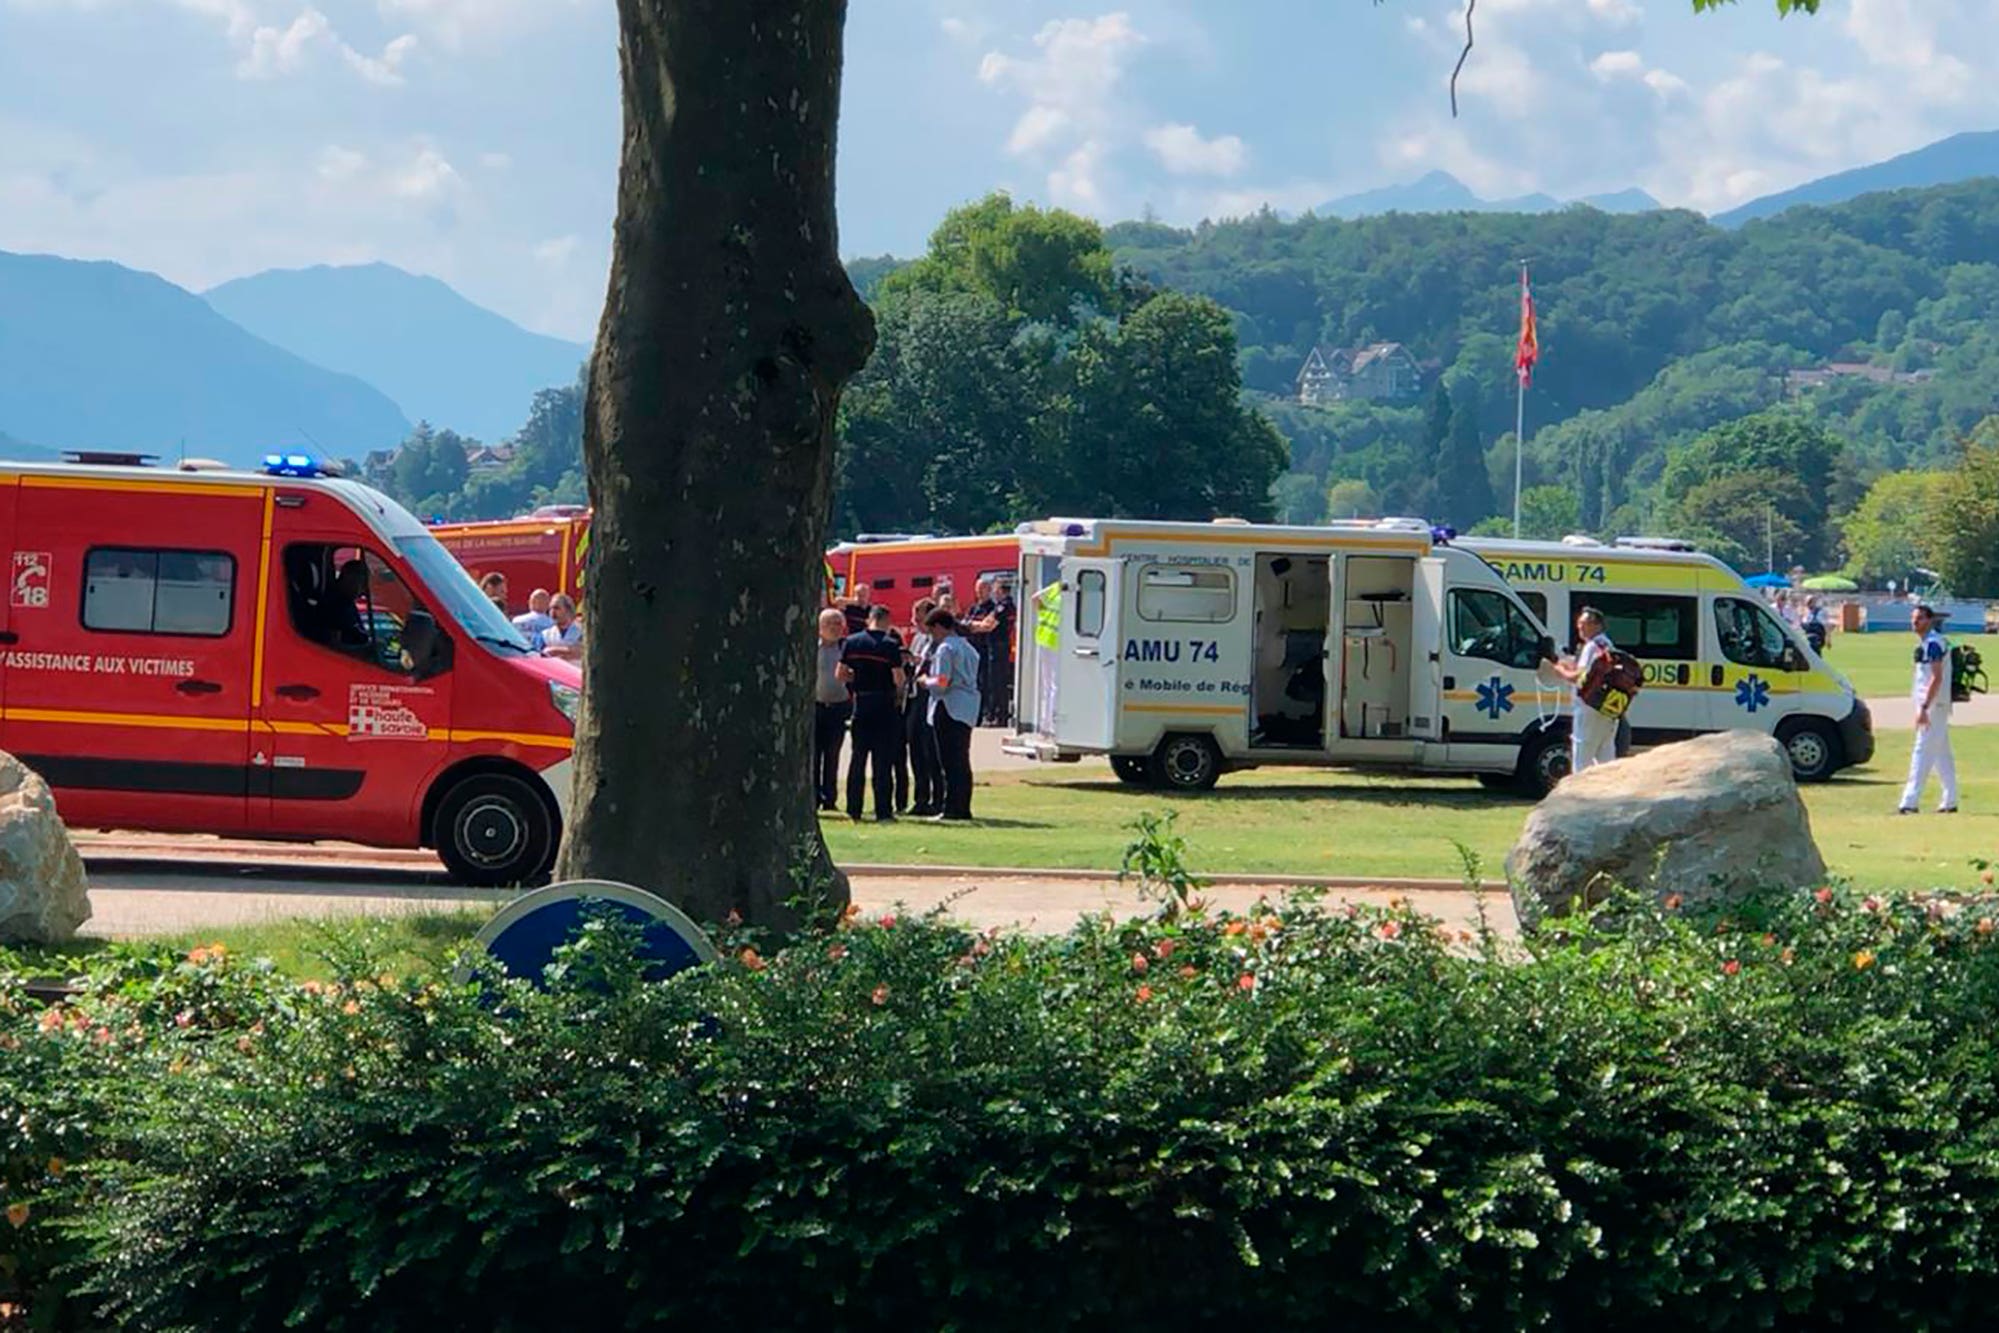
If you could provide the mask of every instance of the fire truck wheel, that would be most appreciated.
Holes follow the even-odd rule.
[[[1203,791],[1213,788],[1221,774],[1222,757],[1212,738],[1202,735],[1171,735],[1163,740],[1151,758],[1150,765],[1154,785],[1172,791]]]
[[[466,778],[452,787],[437,807],[436,846],[455,882],[487,888],[536,882],[547,874],[556,849],[556,820],[541,797],[527,782],[503,773],[485,773]]]
[[[1149,758],[1136,756],[1112,756],[1110,762],[1114,773],[1119,780],[1128,785],[1147,787],[1154,785]]]

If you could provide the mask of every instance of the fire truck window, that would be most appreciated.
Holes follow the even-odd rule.
[[[235,562],[228,553],[147,550],[126,548],[98,548],[87,553],[81,623],[89,630],[199,637],[224,637],[232,626]]]
[[[912,577],[911,582],[912,589],[927,589],[932,587],[935,581],[932,576],[919,576]]]
[[[402,673],[411,669],[402,644],[403,628],[412,612],[424,609],[393,569],[378,554],[354,546],[290,546],[285,553],[288,600],[294,627],[306,639],[355,657],[388,671]]]
[[[895,581],[893,577],[887,578],[878,578],[872,581],[872,588],[875,590],[892,590],[895,586]]]

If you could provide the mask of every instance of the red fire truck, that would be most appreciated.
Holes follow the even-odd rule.
[[[952,590],[961,610],[973,604],[975,583],[983,577],[1011,584],[1016,581],[1020,557],[1019,538],[1011,534],[957,538],[864,536],[835,546],[826,557],[832,594],[844,597],[864,581],[869,587],[873,602],[889,607],[902,624],[918,599]]]
[[[340,839],[387,847],[434,847],[460,882],[494,885],[537,880],[552,866],[567,803],[580,679],[576,666],[536,655],[425,527],[390,499],[359,483],[332,477],[305,455],[271,455],[263,472],[153,469],[135,455],[78,455],[78,465],[0,463],[0,530],[11,553],[11,582],[0,616],[0,746],[45,777],[71,825],[295,840]]]
[[[434,525],[430,530],[439,543],[465,566],[476,580],[496,571],[507,578],[510,615],[525,612],[530,594],[537,588],[568,594],[580,604],[583,599],[591,517],[587,506],[551,505],[518,519]]]

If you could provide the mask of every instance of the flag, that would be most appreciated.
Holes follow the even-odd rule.
[[[1534,367],[1538,359],[1539,350],[1535,312],[1526,270],[1523,265],[1521,277],[1521,323],[1516,354],[1516,368],[1522,387],[1530,384]]]

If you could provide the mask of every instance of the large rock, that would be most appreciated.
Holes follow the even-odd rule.
[[[1517,912],[1523,927],[1531,928],[1545,916],[1566,914],[1578,900],[1593,904],[1617,886],[1682,897],[1689,905],[1750,889],[1815,887],[1826,874],[1785,751],[1775,740],[1758,732],[1726,731],[1650,750],[1567,778],[1533,811],[1506,862]]]
[[[58,815],[52,793],[43,779],[10,755],[0,754],[0,943],[58,944],[73,938],[81,924],[91,916],[84,867]]]

